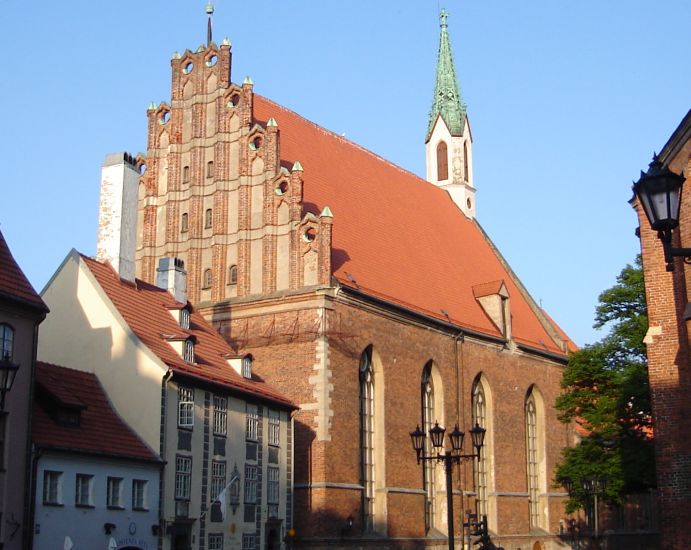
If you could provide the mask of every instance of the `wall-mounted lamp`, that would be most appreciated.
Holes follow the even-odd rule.
[[[683,174],[679,175],[672,172],[658,160],[655,154],[647,172],[642,172],[638,181],[633,183],[633,190],[644,210],[652,229],[658,232],[658,237],[662,240],[667,271],[674,271],[673,257],[683,257],[686,264],[691,264],[691,248],[677,248],[672,246],[672,230],[678,227],[682,188],[685,178]]]
[[[152,525],[151,526],[151,532],[153,536],[159,536],[159,535],[161,532],[161,526],[158,524],[154,524]]]
[[[112,523],[108,522],[103,524],[104,531],[106,535],[110,535],[112,532],[116,527],[116,525]]]

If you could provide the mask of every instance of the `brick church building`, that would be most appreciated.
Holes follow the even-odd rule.
[[[477,422],[488,431],[479,462],[453,469],[456,537],[459,545],[465,510],[486,514],[494,541],[507,549],[556,548],[566,494],[554,488],[553,471],[563,447],[573,443],[572,431],[558,422],[553,405],[572,342],[537,305],[476,220],[471,129],[454,70],[446,18],[442,12],[437,77],[426,142],[427,181],[256,93],[252,80],[233,81],[231,48],[228,40],[173,56],[171,102],[148,107],[148,152],[119,167],[131,198],[137,196],[136,276],[153,284],[159,259],[173,256],[185,261],[189,298],[239,354],[252,354],[259,376],[288,395],[301,408],[295,417],[294,544],[301,547],[445,547],[448,526],[443,465],[417,465],[409,434],[418,425],[428,430],[436,421],[451,430],[455,424],[466,431]]]

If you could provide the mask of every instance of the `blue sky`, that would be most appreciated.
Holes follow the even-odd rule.
[[[691,1],[672,0],[656,3],[640,0],[546,0],[514,1],[354,0],[343,2],[307,0],[248,2],[217,0],[214,28],[216,42],[228,35],[233,45],[233,82],[251,75],[256,91],[424,177],[424,139],[434,83],[440,5],[450,11],[449,26],[457,71],[472,130],[478,219],[530,292],[580,345],[603,336],[591,328],[598,293],[612,285],[621,268],[632,261],[640,246],[633,233],[638,222],[628,203],[631,184],[691,108],[691,75],[685,26],[691,19]],[[3,111],[0,139],[0,227],[32,284],[40,291],[71,247],[93,255],[96,241],[100,166],[106,154],[124,150],[134,153],[146,150],[146,106],[170,98],[170,59],[174,51],[197,48],[206,38],[205,0],[87,1],[28,3],[4,0],[0,14],[0,50],[3,54],[0,100]]]

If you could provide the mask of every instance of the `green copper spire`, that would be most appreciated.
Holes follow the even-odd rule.
[[[463,134],[467,106],[463,103],[454,67],[447,23],[448,12],[442,10],[440,14],[440,38],[434,95],[432,107],[430,114],[427,140],[429,138],[438,115],[441,115],[453,136],[459,136]]]

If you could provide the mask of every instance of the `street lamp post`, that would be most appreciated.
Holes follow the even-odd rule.
[[[589,518],[592,517],[594,530],[595,547],[599,549],[599,525],[598,502],[598,498],[605,495],[607,483],[607,479],[603,477],[586,477],[582,479],[582,486],[586,507],[590,509]],[[591,525],[589,520],[589,526]],[[592,507],[591,503],[592,498]]]
[[[448,528],[448,544],[449,550],[454,550],[453,498],[452,493],[452,472],[454,464],[458,464],[467,459],[479,459],[484,440],[486,430],[477,424],[470,431],[472,442],[475,452],[468,454],[462,454],[464,432],[460,431],[457,425],[449,435],[451,450],[445,450],[444,441],[445,429],[436,422],[434,426],[429,431],[433,452],[429,455],[425,453],[425,441],[426,435],[418,425],[414,431],[410,432],[413,447],[416,453],[417,462],[432,460],[443,463],[446,476]]]

